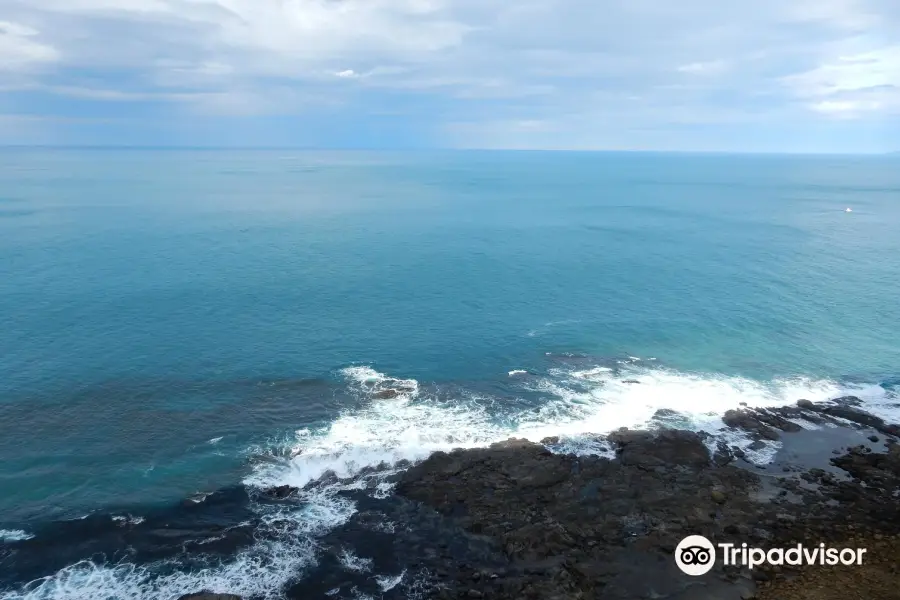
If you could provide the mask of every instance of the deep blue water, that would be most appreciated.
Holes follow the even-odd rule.
[[[784,403],[806,396],[822,400],[855,384],[880,412],[892,415],[900,358],[900,163],[898,157],[817,157],[491,152],[423,153],[330,153],[294,151],[18,150],[0,152],[0,526],[25,530],[46,518],[74,518],[104,506],[162,503],[243,481],[305,481],[330,465],[351,473],[368,460],[421,456],[445,444],[475,445],[519,431],[577,433],[639,423],[659,407],[673,407],[699,428],[739,401]],[[391,387],[385,376],[414,380],[419,392],[388,400],[374,397],[363,381]],[[640,391],[615,384],[621,368],[642,381]],[[306,450],[294,463],[279,458],[292,447]],[[261,455],[278,464],[260,470]]]

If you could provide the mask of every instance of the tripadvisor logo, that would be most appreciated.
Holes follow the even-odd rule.
[[[724,565],[746,566],[750,569],[762,565],[780,566],[785,565],[861,565],[867,549],[853,548],[830,548],[821,543],[817,546],[808,547],[801,544],[788,548],[775,548],[767,550],[749,547],[748,544],[720,543],[716,546],[708,539],[702,536],[693,535],[683,539],[676,548],[674,555],[676,564],[681,571],[688,575],[699,576],[709,572],[715,564],[718,555]]]
[[[693,576],[700,576],[711,570],[715,563],[716,550],[711,541],[702,536],[695,535],[684,538],[675,549],[675,563],[685,574]]]

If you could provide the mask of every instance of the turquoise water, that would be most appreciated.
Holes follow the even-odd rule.
[[[0,164],[0,522],[23,527],[44,517],[74,517],[106,505],[163,502],[238,481],[305,481],[328,468],[352,470],[376,459],[416,458],[444,445],[475,445],[516,433],[583,433],[644,422],[657,408],[673,407],[698,428],[740,401],[784,403],[803,397],[822,399],[854,387],[885,415],[893,414],[900,357],[900,160],[896,157],[815,157],[544,153],[329,153],[292,151],[6,150]],[[393,399],[375,398],[368,387],[394,385],[386,377],[403,378],[417,390]],[[300,459],[284,462],[290,448],[305,450]],[[624,373],[641,385],[621,385]]]

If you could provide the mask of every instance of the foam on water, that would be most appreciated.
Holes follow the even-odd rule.
[[[413,397],[418,394],[419,382],[413,379],[404,379],[392,378],[369,367],[365,366],[353,366],[341,370],[341,374],[355,387],[365,392],[374,389],[394,389],[401,393],[400,395],[407,397]]]
[[[128,524],[133,525],[138,525],[142,523],[145,519],[139,516],[125,515],[123,516],[119,515],[117,516],[112,516],[111,519],[118,524],[123,526]]]
[[[876,386],[846,386],[833,381],[799,378],[760,382],[744,378],[682,372],[646,366],[634,356],[617,369],[606,367],[550,370],[543,375],[512,379],[524,391],[544,398],[538,406],[512,414],[491,412],[498,403],[474,394],[463,394],[449,401],[422,393],[416,380],[393,378],[367,367],[351,367],[341,373],[364,401],[362,408],[346,411],[324,427],[299,430],[287,441],[267,451],[267,460],[257,463],[244,483],[255,488],[286,484],[301,488],[331,471],[338,476],[301,491],[300,506],[257,506],[263,524],[254,544],[224,564],[189,573],[170,570],[158,577],[159,568],[128,565],[106,566],[85,562],[73,565],[48,578],[31,583],[24,592],[0,592],[0,600],[47,600],[139,597],[150,600],[165,600],[202,589],[268,598],[276,598],[287,581],[317,560],[317,538],[348,521],[357,508],[341,491],[362,489],[379,498],[392,492],[385,478],[406,466],[402,461],[420,461],[436,451],[480,447],[515,436],[535,441],[558,435],[548,447],[557,452],[614,455],[601,435],[621,427],[658,426],[657,410],[667,409],[665,424],[712,433],[711,446],[718,440],[743,447],[752,462],[767,463],[775,448],[748,450],[750,440],[724,426],[721,417],[726,410],[742,406],[769,407],[792,404],[801,399],[821,402],[850,393],[864,399],[866,409],[894,422],[898,416],[895,394]],[[402,583],[409,594],[426,586],[419,578],[404,582],[404,576],[377,574],[379,585],[386,591]],[[357,571],[371,569],[371,562],[347,549],[340,559],[345,568]],[[378,395],[388,388],[399,392],[389,398]]]
[[[258,507],[262,512],[262,523],[254,544],[225,563],[189,572],[177,570],[177,563],[160,563],[144,566],[130,564],[104,565],[83,561],[68,567],[51,576],[32,582],[21,590],[0,592],[0,600],[92,600],[96,598],[158,600],[167,600],[204,589],[212,592],[237,594],[244,597],[279,598],[284,585],[304,569],[316,563],[317,537],[347,521],[356,510],[351,502],[337,495],[339,486],[323,487],[301,493],[302,510],[294,510],[287,507]]]
[[[415,461],[426,458],[435,451],[484,446],[509,436],[508,432],[492,422],[492,418],[475,397],[458,399],[452,404],[435,400],[413,401],[413,393],[384,400],[372,398],[368,405],[359,410],[345,412],[327,426],[315,431],[305,429],[298,431],[289,454],[293,457],[259,465],[255,473],[245,481],[249,484],[262,487],[286,484],[300,488],[330,471],[344,479],[353,477],[365,468],[392,465],[404,460]],[[352,383],[376,384],[388,381],[399,381],[418,392],[418,383],[413,380],[394,380],[371,369],[357,367],[344,371]]]
[[[771,443],[763,450],[747,450],[752,440],[725,427],[720,417],[728,410],[743,406],[772,407],[794,404],[799,399],[821,402],[847,394],[858,395],[874,413],[896,421],[898,414],[886,392],[878,386],[846,386],[833,381],[798,378],[761,382],[745,378],[681,372],[647,365],[637,357],[631,357],[618,369],[602,366],[578,369],[551,369],[545,376],[517,379],[521,388],[546,398],[540,406],[513,414],[499,414],[489,409],[494,403],[474,395],[456,397],[452,402],[422,396],[418,381],[395,379],[367,367],[355,367],[342,371],[351,383],[370,396],[364,408],[345,412],[321,430],[300,430],[291,442],[290,459],[282,458],[260,465],[246,483],[262,486],[289,484],[300,488],[330,471],[342,478],[352,478],[365,469],[379,466],[384,474],[396,472],[388,467],[403,461],[420,461],[434,452],[486,446],[513,436],[536,441],[551,437],[560,438],[550,446],[553,451],[611,455],[611,448],[597,437],[621,427],[639,428],[666,425],[707,432],[727,443],[744,448],[752,462],[765,463],[778,447]],[[386,400],[375,399],[373,392],[386,382],[416,391]],[[668,410],[668,420],[653,419],[661,408]]]
[[[395,576],[382,576],[380,575],[375,577],[376,581],[383,592],[386,592],[394,588],[402,582],[406,573],[405,569],[399,574]]]
[[[22,530],[8,530],[0,529],[0,541],[13,542],[18,541],[22,541],[30,539],[34,536]]]
[[[350,550],[345,548],[339,557],[339,560],[342,566],[349,571],[360,573],[368,572],[372,569],[373,560],[370,558],[359,557]]]

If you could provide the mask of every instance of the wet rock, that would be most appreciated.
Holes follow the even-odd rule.
[[[241,596],[230,594],[220,594],[203,591],[195,593],[183,595],[178,598],[178,600],[242,600]]]
[[[400,395],[399,391],[395,389],[385,389],[374,393],[373,397],[377,399],[394,399]]]
[[[713,462],[718,466],[724,466],[734,461],[736,457],[731,449],[723,441],[718,441],[716,451],[713,455]]]
[[[830,402],[841,406],[852,407],[857,407],[862,405],[862,400],[855,396],[849,396],[849,395],[834,399]]]
[[[709,465],[711,457],[708,450],[696,433],[678,430],[667,430],[655,434],[643,431],[621,431],[610,434],[609,440],[619,446],[618,451],[620,460],[629,465],[655,466],[669,464],[688,465],[698,467]]]
[[[832,416],[844,419],[858,424],[877,429],[884,426],[884,421],[880,418],[858,409],[844,405],[837,405],[824,408],[822,412]]]
[[[754,435],[759,439],[761,438],[766,440],[775,441],[779,439],[779,434],[775,429],[763,423],[758,419],[757,415],[750,411],[743,409],[741,410],[730,410],[726,412],[722,419],[725,424],[731,428],[743,430]]]
[[[606,437],[617,453],[616,459],[554,455],[541,445],[514,439],[485,449],[438,453],[400,476],[397,494],[432,510],[474,539],[487,540],[506,561],[503,578],[493,579],[497,566],[475,563],[463,570],[454,561],[454,552],[445,553],[443,588],[433,597],[466,598],[471,590],[496,600],[559,598],[622,600],[636,598],[764,598],[792,598],[788,595],[763,596],[764,591],[783,585],[789,570],[728,570],[719,566],[706,578],[687,578],[674,567],[672,554],[679,541],[690,534],[769,547],[788,547],[800,541],[807,545],[872,531],[888,540],[893,532],[900,533],[900,446],[892,454],[854,448],[835,456],[832,463],[855,479],[847,482],[824,469],[807,469],[797,460],[783,464],[810,483],[792,477],[766,478],[765,486],[755,473],[739,467],[740,449],[717,443],[711,457],[706,437],[688,432],[667,430],[652,432],[621,429]],[[749,409],[730,413],[727,424],[749,431],[764,447],[773,436],[791,435],[795,424],[785,425],[785,421],[803,416],[810,410],[799,406],[782,411]],[[831,447],[824,446],[821,453],[830,456]],[[817,408],[813,414],[831,419]],[[845,524],[857,529],[838,529]]]
[[[806,399],[802,399],[797,401],[797,406],[802,409],[807,410],[816,410],[816,405],[811,401]]]
[[[282,485],[265,489],[262,493],[267,497],[280,500],[296,495],[299,489],[288,485]]]
[[[758,478],[750,472],[736,467],[715,465],[700,435],[682,431],[647,432],[619,430],[608,437],[618,450],[618,459],[553,455],[536,444],[516,439],[485,449],[436,454],[404,474],[397,487],[398,494],[429,506],[480,539],[493,539],[510,563],[510,574],[495,582],[484,575],[474,579],[471,572],[449,581],[448,597],[465,597],[469,589],[476,589],[491,598],[636,598],[635,586],[649,593],[647,579],[639,576],[635,564],[665,566],[655,583],[674,594],[685,585],[685,577],[675,568],[670,554],[682,537],[700,532],[714,537],[722,522],[734,523],[749,520],[755,506],[748,496]],[[628,539],[635,555],[623,557],[621,545]],[[711,490],[699,497],[700,489]]]

